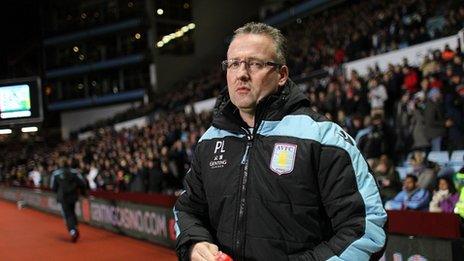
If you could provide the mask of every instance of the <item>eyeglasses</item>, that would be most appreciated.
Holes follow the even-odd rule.
[[[222,69],[225,71],[229,70],[230,71],[237,71],[240,67],[242,63],[244,63],[246,69],[253,73],[261,70],[265,68],[266,67],[272,67],[279,68],[283,65],[270,61],[264,61],[256,59],[251,59],[247,60],[226,60],[222,61],[221,66],[222,64]]]

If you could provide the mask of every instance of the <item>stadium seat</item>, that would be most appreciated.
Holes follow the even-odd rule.
[[[428,160],[436,163],[442,166],[444,166],[448,164],[450,160],[449,157],[449,153],[446,151],[432,151],[428,154],[427,158]]]
[[[464,168],[464,150],[457,150],[452,152],[449,164],[455,171],[459,171],[463,166]]]
[[[457,172],[464,167],[464,164],[455,164],[451,165],[451,166],[455,172]]]
[[[459,162],[463,163],[464,161],[464,150],[457,150],[452,152],[450,161],[453,162]]]
[[[404,180],[407,174],[412,173],[412,166],[408,166],[406,167],[397,167],[395,168],[398,173],[401,180]]]

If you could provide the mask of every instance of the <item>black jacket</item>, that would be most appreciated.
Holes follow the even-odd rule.
[[[290,80],[278,93],[265,98],[257,106],[254,129],[251,134],[239,116],[237,109],[230,101],[226,94],[218,100],[212,125],[201,138],[197,146],[191,168],[185,179],[185,191],[179,198],[174,208],[176,220],[177,244],[176,249],[181,260],[188,260],[188,249],[194,242],[205,241],[217,244],[220,250],[230,255],[236,260],[325,260],[331,257],[349,260],[367,260],[375,253],[380,254],[386,242],[386,235],[383,227],[386,220],[386,213],[382,205],[376,184],[366,162],[350,137],[337,125],[326,120],[309,109],[309,101]]]
[[[61,168],[52,172],[52,190],[57,193],[57,201],[61,203],[75,203],[78,199],[79,193],[84,194],[86,193],[86,184],[82,177],[77,170],[69,168]]]
[[[428,101],[425,106],[424,117],[425,121],[426,135],[428,138],[430,140],[437,137],[442,137],[446,134],[445,121],[445,116],[444,111],[443,104],[439,102]]]

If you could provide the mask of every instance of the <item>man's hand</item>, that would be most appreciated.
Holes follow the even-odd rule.
[[[209,243],[210,242],[198,242],[191,247],[190,257],[191,261],[216,261],[217,255],[219,251],[217,245]]]

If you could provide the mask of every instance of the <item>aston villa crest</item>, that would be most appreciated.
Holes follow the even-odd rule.
[[[277,174],[280,175],[288,174],[292,172],[294,168],[295,158],[296,157],[297,145],[288,143],[276,143],[274,146],[273,152],[270,163],[270,169]]]

